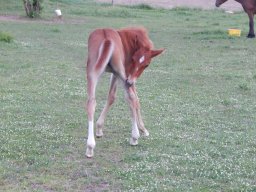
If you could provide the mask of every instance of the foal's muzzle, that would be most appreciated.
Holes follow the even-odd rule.
[[[127,87],[131,87],[134,83],[130,81],[128,80],[130,79],[126,79],[125,84]]]

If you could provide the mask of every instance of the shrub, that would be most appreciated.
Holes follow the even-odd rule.
[[[139,5],[135,5],[131,6],[131,8],[140,9],[149,10],[153,10],[154,8],[147,4],[137,4]]]
[[[0,32],[0,41],[6,42],[9,43],[13,40],[13,37],[9,34],[4,32]]]
[[[23,0],[24,6],[26,13],[27,16],[31,18],[37,17],[41,15],[40,14],[43,8],[42,5],[43,0]]]

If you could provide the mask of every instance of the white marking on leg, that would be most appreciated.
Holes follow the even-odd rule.
[[[93,155],[93,149],[94,149],[96,144],[94,136],[94,126],[93,121],[89,121],[88,135],[87,144],[86,156],[88,157],[92,157]]]
[[[133,122],[132,131],[132,136],[130,140],[130,144],[133,145],[137,145],[138,143],[138,139],[140,136],[139,130],[137,125],[136,121]]]
[[[94,124],[91,120],[89,123],[88,133],[88,137],[87,144],[90,146],[94,147],[95,145],[94,130]]]
[[[134,123],[132,130],[132,136],[133,138],[138,139],[140,136],[139,130],[137,124],[138,123]]]

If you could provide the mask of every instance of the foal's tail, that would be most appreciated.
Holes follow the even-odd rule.
[[[99,50],[99,54],[98,58],[96,62],[96,69],[101,71],[102,72],[104,71],[111,58],[114,48],[114,45],[112,41],[107,39],[105,39],[101,44]]]

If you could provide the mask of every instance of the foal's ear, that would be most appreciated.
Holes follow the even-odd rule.
[[[155,57],[160,54],[164,51],[166,50],[164,49],[161,49],[157,50],[151,50],[151,58]]]

